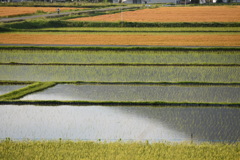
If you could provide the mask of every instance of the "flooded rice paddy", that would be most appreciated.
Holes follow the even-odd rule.
[[[226,141],[233,142],[239,140],[240,132],[240,120],[239,118],[240,110],[233,108],[205,108],[189,107],[185,108],[181,107],[164,107],[160,108],[150,107],[115,107],[93,106],[56,106],[52,107],[48,106],[34,106],[28,105],[24,106],[10,105],[1,105],[0,108],[0,138],[10,137],[14,139],[60,139],[58,138],[76,140],[100,140],[115,141],[121,139],[125,141],[134,140],[134,141],[138,140],[143,141],[147,140],[152,141],[187,141],[191,140],[191,133],[195,141]]]
[[[12,91],[25,87],[27,85],[0,85],[0,95],[5,94]]]
[[[64,100],[103,101],[156,101],[179,102],[222,102],[235,103],[240,102],[240,87],[228,86],[173,86],[151,85],[98,85],[84,85],[64,84],[60,84],[51,88],[25,96],[20,100]]]
[[[21,65],[17,66],[13,65],[1,65],[0,70],[1,80],[33,81],[95,81],[99,82],[103,81],[108,82],[129,82],[133,81],[144,82],[205,82],[240,82],[240,67],[208,67],[210,66],[198,67],[181,66],[179,67],[176,66],[172,67],[168,66],[160,67],[149,67],[117,66],[116,67],[110,66],[49,66],[35,66]]]
[[[62,51],[60,50],[56,51],[30,50],[31,51],[25,50],[26,51],[20,50],[0,50],[0,62],[5,63],[3,62],[12,63],[10,62],[26,63],[85,63],[138,63],[142,64],[147,63],[161,64],[162,63],[169,64],[173,63],[184,64],[194,63],[205,64],[239,64],[240,54],[236,51],[226,52],[228,51],[203,51],[199,52],[189,51],[190,52],[184,51],[170,51],[172,52],[160,51],[156,52],[156,51],[103,51],[65,51],[67,50]]]

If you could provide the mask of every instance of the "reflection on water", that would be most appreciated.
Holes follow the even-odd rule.
[[[117,140],[121,138],[123,140],[143,140],[158,141],[162,140],[171,141],[181,141],[190,140],[191,133],[193,133],[195,140],[213,140],[236,141],[239,137],[240,119],[239,121],[240,110],[231,108],[176,108],[166,107],[162,108],[142,107],[124,107],[78,106],[73,107],[69,106],[50,107],[44,106],[39,107],[34,106],[33,106],[0,105],[0,138],[10,137],[14,139],[20,139],[24,138],[35,139],[56,139],[60,138],[67,139],[95,140],[99,139],[106,140]]]
[[[25,96],[22,100],[84,100],[107,101],[157,101],[180,102],[230,102],[232,103],[236,102],[240,102],[240,87],[222,86],[170,86],[148,85],[73,85],[67,84],[69,85],[57,85],[53,87],[40,92]]]
[[[205,141],[231,141],[231,142],[235,141],[240,140],[240,110],[237,108],[224,108],[226,107],[221,108],[187,107],[186,108],[182,107],[173,107],[155,108],[151,109],[138,107],[127,108],[123,107],[122,108],[118,107],[119,111],[126,112],[131,112],[132,116],[134,114],[138,116],[145,117],[151,117],[151,119],[157,122],[160,122],[173,129],[178,131],[183,132],[187,135],[193,134],[194,140]]]
[[[27,85],[0,85],[0,95],[13,91],[24,87]]]

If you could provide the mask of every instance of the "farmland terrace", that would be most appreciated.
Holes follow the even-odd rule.
[[[34,159],[38,156],[44,159],[51,157],[51,159],[65,159],[70,157],[74,159],[194,159],[239,159],[240,111],[240,39],[239,6],[166,7],[141,8],[141,10],[121,12],[117,7],[115,11],[92,14],[82,14],[84,11],[77,11],[76,15],[55,18],[41,19],[34,19],[18,22],[0,23],[0,125],[0,153],[3,158],[21,159]],[[177,22],[174,15],[184,13],[186,21]],[[191,16],[194,9],[203,16]],[[223,9],[231,14],[224,14]],[[164,20],[165,17],[171,21]],[[115,22],[109,20],[113,18]]]

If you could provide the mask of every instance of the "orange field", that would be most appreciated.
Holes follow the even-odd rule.
[[[58,7],[0,7],[0,17],[9,16],[13,16],[26,14],[30,14],[34,13],[39,10],[39,11],[50,12],[56,12],[57,8]],[[77,9],[75,8],[67,8],[63,7],[65,8],[60,8],[60,10],[64,10]]]
[[[208,34],[198,35],[200,34],[194,35],[170,35],[172,34],[166,35],[131,35],[123,34],[125,35],[113,34],[108,35],[100,34],[42,34],[27,34],[9,33],[5,33],[0,35],[0,43],[3,44],[61,44],[84,45],[152,45],[175,46],[240,46],[240,35],[230,35],[232,34],[226,35],[227,34],[222,35]]]
[[[164,7],[153,9],[146,9],[134,11],[130,11],[114,14],[108,15],[104,15],[92,17],[79,18],[73,19],[71,20],[78,21],[112,21],[110,22],[117,21],[140,22],[240,22],[240,6],[200,6],[196,7]]]

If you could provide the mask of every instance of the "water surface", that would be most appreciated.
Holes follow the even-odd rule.
[[[86,85],[60,84],[50,88],[46,89],[46,90],[28,95],[22,98],[22,100],[75,100],[112,101],[156,101],[179,102],[226,102],[233,103],[240,102],[240,87],[226,86],[172,86],[150,85]]]
[[[13,91],[24,87],[27,85],[0,85],[0,95]]]
[[[240,109],[228,108],[194,108],[190,107],[186,108],[177,108],[165,107],[161,108],[143,107],[115,107],[93,106],[60,106],[56,107],[40,106],[32,106],[28,105],[24,106],[10,105],[0,105],[0,138],[4,138],[9,137],[15,139],[22,139],[26,138],[33,139],[57,139],[59,138],[75,140],[96,140],[100,139],[105,140],[126,140],[143,141],[147,140],[152,141],[187,141],[191,139],[191,133],[194,137],[194,140],[199,141],[232,141],[231,142],[239,140],[240,130],[240,121],[239,117],[240,113]]]
[[[118,82],[156,82],[227,82],[240,82],[240,67],[190,67],[186,66],[182,67],[169,67],[171,66],[164,67],[160,67],[126,66],[122,67],[116,66],[77,66],[45,66],[11,65],[1,65],[0,70],[1,80],[33,81],[77,81]]]

